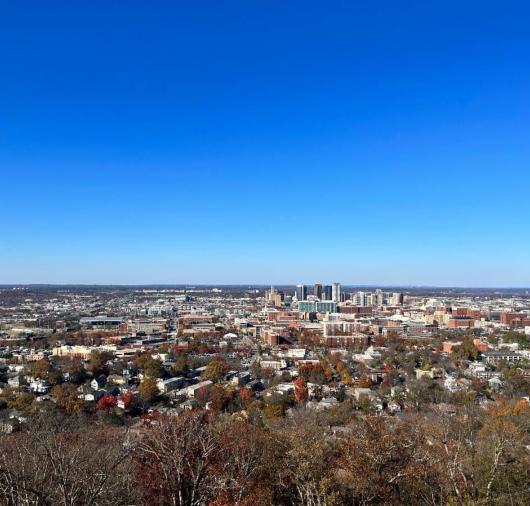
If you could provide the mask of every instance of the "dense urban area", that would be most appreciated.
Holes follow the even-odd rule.
[[[184,287],[3,286],[0,290],[0,505],[315,505],[422,504],[441,505],[530,504],[530,294],[526,291],[358,288],[333,283],[277,287]]]

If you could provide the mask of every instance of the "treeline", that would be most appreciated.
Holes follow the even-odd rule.
[[[176,416],[152,415],[133,427],[116,427],[94,419],[57,413],[33,416],[24,432],[0,435],[0,504],[8,506],[31,505],[188,505],[203,506],[297,505],[318,506],[347,505],[522,505],[530,503],[530,412],[526,401],[514,402],[497,402],[487,409],[474,405],[461,406],[456,413],[442,409],[391,417],[353,414],[346,424],[337,425],[334,410],[319,413],[298,408],[291,417],[256,423],[231,416],[216,415],[206,411],[188,411]]]

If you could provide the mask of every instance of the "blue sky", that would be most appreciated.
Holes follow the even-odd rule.
[[[0,215],[0,283],[280,283],[340,281],[351,284],[470,286],[530,286],[530,7],[527,2],[352,2],[302,2],[170,2],[98,1],[84,2],[0,1],[0,160],[2,208]]]

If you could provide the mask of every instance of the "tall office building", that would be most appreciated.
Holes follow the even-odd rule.
[[[333,283],[332,286],[332,299],[330,299],[334,302],[340,302],[341,300],[341,287],[340,283]]]
[[[302,284],[298,284],[296,288],[296,296],[298,301],[305,301],[307,298],[307,287]]]
[[[355,305],[360,306],[367,306],[367,295],[366,293],[362,291],[357,291],[354,297],[354,301]]]
[[[317,283],[317,284],[314,285],[314,289],[313,292],[314,296],[320,300],[322,300],[322,285]]]
[[[325,285],[323,288],[323,300],[330,301],[332,300],[332,286],[330,285]]]
[[[403,293],[399,293],[395,292],[396,293],[393,293],[390,299],[390,304],[395,305],[402,305],[404,301],[404,297]]]

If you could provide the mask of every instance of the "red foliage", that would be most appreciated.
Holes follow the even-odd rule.
[[[274,377],[275,373],[273,369],[269,368],[265,368],[264,370],[263,368],[263,372],[266,378],[270,380],[271,379]]]
[[[128,391],[119,396],[119,400],[120,400],[124,403],[125,409],[127,409],[131,408],[134,404],[135,400],[134,395],[131,391]]]
[[[304,380],[300,375],[293,383],[295,387],[295,398],[298,403],[305,403],[308,398],[308,389]]]
[[[107,394],[102,397],[97,403],[97,405],[98,409],[105,410],[109,410],[115,407],[117,403],[117,398],[111,395]]]
[[[298,369],[300,375],[304,380],[305,382],[318,383],[322,383],[327,380],[331,379],[326,377],[326,372],[321,364],[301,364]]]
[[[248,388],[244,387],[239,390],[239,395],[241,402],[242,407],[246,407],[250,402],[253,399],[254,395],[253,391]]]

